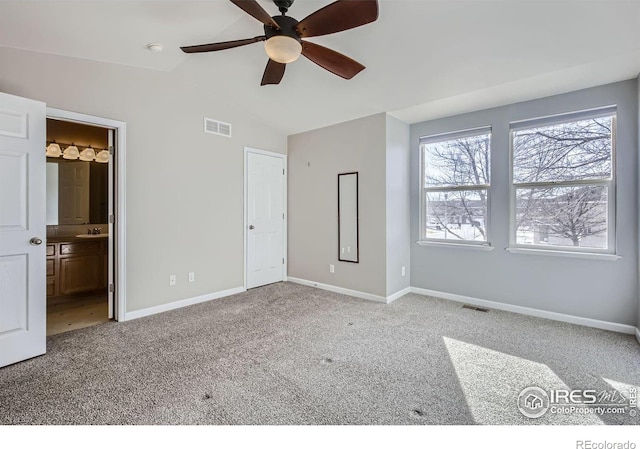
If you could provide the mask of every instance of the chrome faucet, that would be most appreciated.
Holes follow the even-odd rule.
[[[101,232],[102,228],[98,228],[97,227],[93,228],[93,229],[91,233],[93,235],[97,235],[101,234]]]

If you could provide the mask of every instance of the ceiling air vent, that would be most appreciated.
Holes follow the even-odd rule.
[[[204,117],[204,132],[207,133],[219,135],[227,137],[231,137],[231,124],[226,123]]]

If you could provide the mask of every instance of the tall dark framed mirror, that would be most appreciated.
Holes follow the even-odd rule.
[[[359,263],[359,211],[358,188],[358,172],[351,172],[338,174],[338,239],[339,249],[338,260],[344,262]]]

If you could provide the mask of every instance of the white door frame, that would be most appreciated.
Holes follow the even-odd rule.
[[[114,258],[115,262],[115,303],[116,307],[115,316],[116,321],[125,321],[126,317],[126,215],[126,199],[126,174],[125,170],[126,140],[126,123],[124,122],[55,108],[47,107],[47,118],[98,126],[115,129],[116,133],[116,180],[114,196],[115,206],[116,245]]]
[[[244,229],[243,233],[244,241],[244,281],[243,283],[245,291],[247,289],[248,247],[247,243],[248,237],[248,223],[247,219],[248,215],[248,157],[249,153],[257,154],[274,157],[282,159],[285,172],[283,179],[283,211],[285,219],[283,221],[283,255],[284,259],[283,272],[283,281],[287,281],[288,269],[288,264],[287,243],[288,239],[287,228],[288,217],[287,206],[287,180],[288,174],[287,159],[287,155],[248,147],[244,147],[244,202],[243,213],[244,211],[243,223]]]

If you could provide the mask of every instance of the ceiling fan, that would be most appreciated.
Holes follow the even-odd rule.
[[[264,35],[246,39],[200,45],[180,47],[186,53],[197,53],[223,50],[265,41],[265,50],[269,59],[260,85],[279,84],[284,76],[286,64],[295,61],[301,54],[323,68],[345,79],[351,79],[366,67],[344,55],[323,46],[302,40],[302,38],[321,36],[347,30],[373,22],[378,18],[378,0],[338,0],[318,10],[299,22],[295,19],[286,15],[294,0],[273,0],[282,15],[272,17],[254,0],[230,0],[237,6],[264,24]]]

